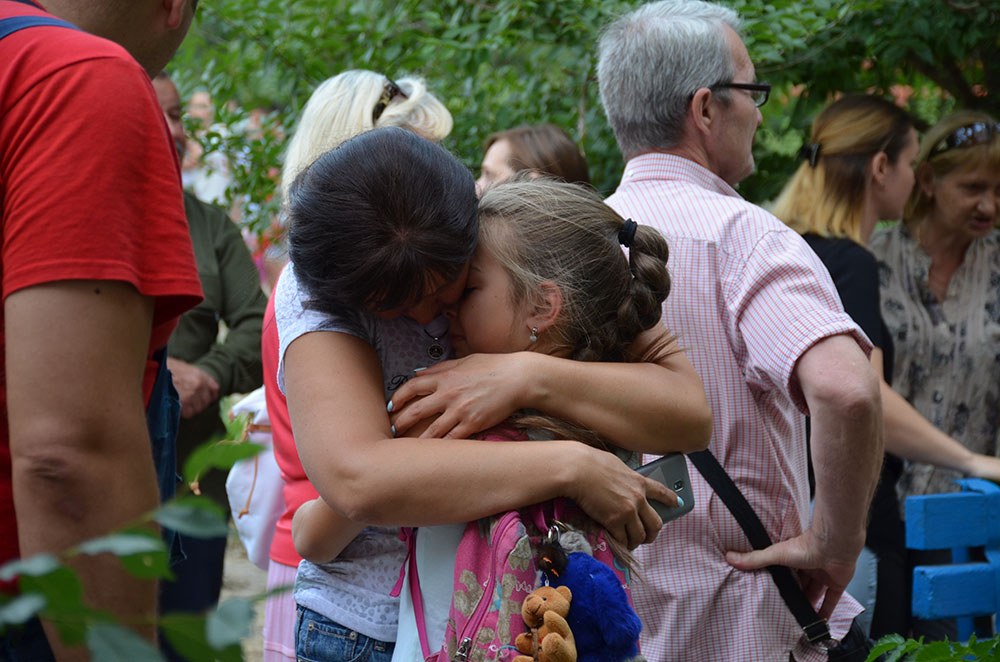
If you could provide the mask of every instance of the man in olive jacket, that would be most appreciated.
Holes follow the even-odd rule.
[[[220,398],[231,393],[246,393],[262,384],[260,345],[262,322],[267,301],[261,289],[259,274],[236,226],[221,208],[205,203],[185,191],[184,203],[199,276],[204,294],[202,303],[182,316],[168,343],[168,365],[181,401],[181,420],[177,443],[179,469],[195,448],[225,432],[218,405]],[[183,537],[181,542],[186,558],[175,567],[176,581],[163,584],[161,602],[164,611],[202,611],[217,604],[221,586],[226,538],[198,539]],[[168,75],[160,72],[152,81],[181,158],[185,142],[178,91]],[[217,502],[228,512],[224,472],[212,471],[199,478],[198,489]],[[219,321],[226,324],[225,340],[219,341]]]

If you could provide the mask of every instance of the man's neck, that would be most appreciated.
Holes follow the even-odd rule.
[[[714,167],[706,151],[697,145],[692,145],[688,143],[683,143],[670,148],[661,148],[644,150],[629,156],[626,160],[630,160],[635,157],[647,154],[663,154],[675,156],[686,159],[719,176],[718,170]]]

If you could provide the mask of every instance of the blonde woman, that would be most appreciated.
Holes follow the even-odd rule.
[[[452,127],[452,116],[419,78],[405,77],[394,81],[381,74],[363,70],[352,70],[333,76],[318,86],[307,103],[288,147],[282,174],[282,192],[285,196],[295,176],[319,156],[352,137],[376,127],[402,127],[430,140],[439,141],[448,135]],[[268,580],[268,589],[293,584],[301,557],[295,551],[291,531],[292,518],[300,505],[318,495],[306,476],[295,447],[285,398],[276,384],[278,361],[278,337],[272,296],[266,311],[262,335],[262,354],[267,405],[272,426],[275,455],[285,483],[283,490],[286,510],[278,522],[271,547]],[[263,634],[265,662],[291,662],[295,660],[296,605],[292,592],[288,591],[267,600]],[[394,614],[398,608],[396,601],[387,597],[376,609]],[[317,583],[322,584],[322,575],[316,575]]]
[[[916,187],[906,206],[902,224],[874,234],[870,248],[878,258],[883,317],[896,343],[893,386],[916,410],[936,424],[938,436],[955,438],[961,444],[949,453],[951,463],[934,456],[908,456],[896,489],[899,497],[957,491],[953,481],[964,474],[999,480],[995,464],[1000,423],[1000,274],[1000,233],[994,228],[1000,216],[1000,128],[995,119],[983,113],[964,111],[943,119],[926,134],[917,157]],[[954,621],[913,621],[913,631],[930,639],[955,638]],[[934,552],[910,553],[910,565],[950,561],[950,554]]]
[[[859,324],[875,345],[871,359],[878,372],[884,376],[881,389],[887,454],[882,476],[873,501],[864,554],[849,590],[867,608],[874,638],[908,629],[908,580],[905,570],[904,533],[894,489],[905,459],[925,462],[980,476],[1000,478],[1000,460],[973,453],[935,427],[888,385],[894,380],[893,336],[881,316],[877,260],[865,247],[878,221],[900,219],[914,183],[913,165],[918,151],[917,136],[907,112],[879,97],[851,95],[833,102],[815,119],[809,143],[801,150],[802,164],[775,204],[774,214],[801,233],[829,270],[848,314]]]

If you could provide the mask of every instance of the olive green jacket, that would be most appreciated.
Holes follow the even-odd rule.
[[[168,343],[168,355],[195,365],[216,379],[220,386],[220,395],[249,392],[262,384],[261,331],[267,300],[260,286],[260,277],[238,228],[221,208],[202,202],[186,191],[184,200],[197,268],[205,300],[182,316]],[[224,430],[217,403],[213,403],[203,412],[189,419],[182,419],[178,440],[178,469],[182,467],[191,450]],[[202,486],[212,496],[224,500],[224,473],[202,479]],[[221,320],[228,329],[223,342],[217,342]]]

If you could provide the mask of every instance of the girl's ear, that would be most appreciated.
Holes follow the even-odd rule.
[[[540,284],[536,300],[529,312],[526,323],[529,328],[536,327],[539,332],[549,329],[558,321],[563,305],[563,299],[561,291],[557,285],[550,281],[545,281]]]

